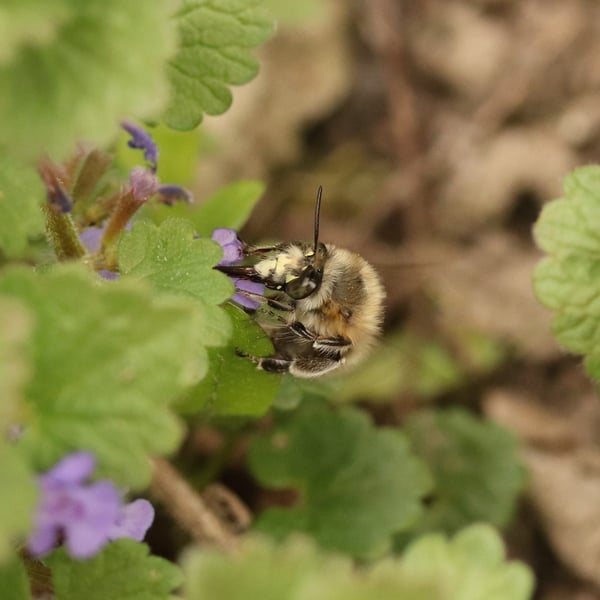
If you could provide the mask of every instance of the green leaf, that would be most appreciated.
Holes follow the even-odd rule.
[[[288,509],[278,508],[268,509],[257,518],[257,529],[281,538],[293,531],[309,533],[325,548],[339,550],[358,557],[369,557],[385,552],[394,534],[410,527],[421,511],[420,500],[429,489],[429,479],[424,467],[412,454],[404,437],[394,429],[376,429],[364,414],[350,409],[334,413],[315,402],[313,406],[304,405],[286,424],[252,442],[249,457],[251,470],[261,483],[270,487],[295,487],[300,493],[299,503]]]
[[[519,459],[517,441],[509,431],[492,422],[485,422],[459,409],[452,410],[420,412],[407,420],[404,430],[408,436],[417,455],[427,463],[434,480],[432,498],[416,527],[416,531],[441,530],[451,533],[475,521],[486,521],[498,527],[506,526],[512,517],[519,495],[523,490],[525,482],[525,471]]]
[[[142,7],[135,3],[110,0],[64,1],[56,4],[27,0],[24,11],[14,0],[0,14],[0,29],[13,21],[10,48],[0,45],[0,146],[23,158],[37,158],[41,152],[64,153],[80,137],[103,145],[116,134],[116,125],[123,116],[132,113],[149,116],[164,108],[168,92],[165,65],[175,49],[175,23],[169,18],[170,3],[159,0],[150,0]],[[37,12],[33,20],[26,17]]]
[[[325,575],[337,578],[350,575],[351,564],[348,559],[324,555],[317,551],[308,540],[297,538],[291,539],[284,545],[275,545],[272,541],[254,536],[245,536],[240,551],[232,555],[227,555],[204,549],[196,549],[184,555],[183,566],[186,577],[185,594],[186,600],[247,600],[251,599],[270,600],[294,600],[302,598],[309,600],[310,596],[304,596],[303,591],[310,591],[310,585],[316,577],[323,579]]]
[[[42,235],[44,231],[44,223],[42,211],[40,206],[44,196],[44,189],[40,179],[33,169],[11,158],[5,152],[0,161],[0,252],[11,259],[23,256],[28,243],[28,238]]]
[[[238,350],[254,356],[266,356],[273,353],[272,344],[262,329],[241,309],[229,304],[226,308],[233,324],[233,336],[226,347],[209,350],[210,369],[206,377],[189,391],[179,404],[179,409],[186,413],[205,412],[212,415],[231,416],[256,416],[264,414],[271,404],[280,386],[281,376],[258,370],[255,364],[248,359],[237,354]]]
[[[63,549],[59,549],[44,561],[50,566],[57,600],[106,600],[110,598],[117,600],[175,600],[175,596],[172,592],[182,583],[182,576],[178,567],[162,558],[149,555],[147,546],[129,539],[122,539],[107,545],[103,551],[90,560],[78,561],[70,558]]]
[[[20,299],[36,319],[32,337],[33,371],[27,394],[30,416],[21,442],[40,469],[47,468],[73,449],[89,449],[97,454],[101,475],[106,475],[123,485],[138,487],[148,483],[150,471],[147,454],[171,452],[176,446],[180,436],[180,424],[167,408],[186,386],[196,382],[208,368],[196,303],[180,298],[152,298],[145,286],[138,282],[117,281],[103,284],[92,274],[72,265],[62,265],[40,276],[28,269],[7,270],[0,279],[0,294]]]
[[[0,597],[3,600],[31,600],[31,595],[29,582],[25,568],[22,562],[14,555],[11,561],[0,566]]]
[[[171,217],[183,217],[192,221],[198,233],[209,238],[215,228],[229,228],[239,231],[246,222],[264,191],[265,186],[262,182],[249,180],[231,183],[221,188],[206,200],[198,204],[191,204],[179,203],[171,207],[162,205],[148,205],[144,207],[144,214],[148,215],[156,223],[160,223]]]
[[[0,496],[0,564],[4,563],[10,556],[14,538],[28,532],[31,525],[32,516],[37,498],[37,490],[34,477],[22,456],[15,447],[9,446],[4,442],[0,442],[0,473],[2,473],[2,492]]]
[[[15,300],[0,297],[0,397],[2,401],[0,405],[0,436],[5,436],[11,425],[22,423],[25,416],[24,389],[30,374],[29,336],[32,328],[32,320],[28,310]]]
[[[400,561],[400,575],[408,581],[432,582],[437,592],[426,598],[450,598],[454,600],[525,600],[531,597],[533,589],[533,579],[530,569],[523,564],[515,562],[505,562],[503,544],[497,533],[490,526],[478,524],[463,530],[449,541],[440,534],[433,534],[422,537],[410,546]],[[387,563],[376,569],[376,573],[382,576],[393,570],[393,563]]]
[[[225,344],[231,335],[231,324],[225,312],[219,305],[231,297],[234,292],[234,286],[229,278],[213,268],[221,259],[223,251],[217,243],[209,239],[198,238],[192,224],[184,219],[169,219],[158,227],[146,222],[136,224],[132,231],[124,233],[119,246],[119,265],[122,273],[147,280],[159,291],[189,296],[199,301],[197,318],[203,333],[203,343],[207,346],[219,346]]]
[[[592,376],[600,381],[600,294],[600,166],[590,166],[575,170],[564,181],[565,198],[553,201],[544,208],[534,230],[537,244],[550,255],[538,265],[534,274],[534,285],[536,294],[541,302],[556,313],[553,322],[553,332],[558,341],[569,350],[588,355],[586,365]]]
[[[231,104],[233,98],[227,86],[243,84],[254,78],[258,71],[258,63],[248,50],[257,46],[268,38],[272,30],[272,23],[261,6],[261,0],[184,0],[183,5],[176,17],[180,39],[178,54],[168,64],[167,72],[172,86],[171,101],[165,115],[165,121],[171,128],[183,130],[192,129],[200,123],[203,113],[215,115],[225,112]]]
[[[245,600],[251,598],[267,600],[527,600],[532,595],[533,579],[530,571],[524,564],[505,561],[502,541],[490,527],[478,525],[463,531],[450,541],[439,535],[424,537],[409,549],[404,557],[355,568],[349,560],[317,550],[307,539],[293,537],[280,545],[255,536],[245,536],[239,551],[232,556],[203,549],[188,551],[183,564],[186,576],[185,600]]]

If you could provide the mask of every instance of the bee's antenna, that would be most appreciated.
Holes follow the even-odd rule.
[[[319,230],[320,210],[321,206],[322,194],[323,189],[321,185],[318,188],[317,193],[315,209],[314,230],[314,254],[316,257],[318,243],[319,239]]]

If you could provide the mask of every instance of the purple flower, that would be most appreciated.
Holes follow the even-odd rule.
[[[157,168],[158,154],[158,149],[151,135],[138,125],[130,122],[122,122],[121,125],[131,136],[131,138],[128,142],[128,146],[133,149],[137,149],[144,150],[144,158],[149,164],[153,172],[155,172]]]
[[[79,239],[89,253],[93,254],[99,251],[100,249],[102,237],[105,229],[105,225],[100,227],[96,226],[91,226],[87,228],[79,234]]]
[[[243,246],[242,242],[239,239],[236,231],[229,228],[217,228],[212,233],[211,238],[219,244],[222,248],[224,253],[219,265],[231,265],[239,261],[244,257]]]
[[[257,297],[263,297],[265,290],[264,284],[245,279],[231,277],[237,291],[232,298],[233,301],[240,305],[253,310],[260,306],[261,302]]]
[[[131,170],[129,178],[131,189],[134,199],[139,202],[144,202],[158,191],[159,183],[158,179],[154,173],[142,167],[136,167]]]
[[[212,233],[212,239],[218,243],[223,249],[224,255],[218,265],[231,265],[241,260],[244,256],[244,247],[235,230],[228,228],[217,228]],[[232,298],[233,301],[240,305],[253,310],[260,306],[261,301],[257,298],[264,295],[265,288],[264,284],[241,278],[231,277],[237,291]]]
[[[35,556],[43,556],[63,541],[71,557],[83,559],[93,556],[109,541],[121,537],[132,537],[141,541],[153,518],[153,508],[143,499],[124,506],[119,491],[113,483],[107,480],[85,483],[95,469],[95,457],[90,452],[75,452],[65,457],[47,472],[39,477],[40,498],[35,517],[35,529],[27,543],[28,550]]]
[[[190,192],[181,186],[174,184],[165,184],[159,186],[157,191],[158,193],[158,200],[165,205],[172,206],[178,201],[182,201],[186,203],[190,203],[192,199]]]

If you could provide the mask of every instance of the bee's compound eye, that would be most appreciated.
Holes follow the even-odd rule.
[[[293,299],[301,299],[305,298],[314,292],[320,285],[322,278],[322,271],[314,269],[312,266],[307,266],[298,277],[293,278],[286,282],[285,287],[285,293]]]

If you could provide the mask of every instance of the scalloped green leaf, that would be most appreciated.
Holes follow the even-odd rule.
[[[171,3],[158,0],[150,0],[143,5],[115,0],[64,1],[52,6],[28,0],[23,8],[13,1],[0,13],[0,29],[11,29],[11,41],[0,46],[0,99],[0,147],[24,158],[37,158],[41,152],[64,153],[79,138],[104,144],[115,135],[118,120],[128,114],[150,116],[164,109],[168,95],[168,84],[165,68],[175,49],[176,25],[170,17]]]
[[[203,113],[217,115],[227,111],[233,99],[228,86],[243,84],[255,77],[258,71],[258,63],[249,51],[264,42],[272,32],[273,24],[267,13],[263,10],[261,0],[184,0],[176,16],[180,40],[178,53],[168,64],[167,71],[171,84],[171,100],[164,117],[167,124],[174,129],[187,130],[196,127],[201,121]]]
[[[72,449],[92,450],[98,456],[100,476],[107,476],[124,486],[139,487],[148,483],[150,475],[148,455],[173,451],[180,438],[180,424],[167,407],[184,389],[204,375],[207,367],[207,357],[196,303],[182,298],[153,298],[142,282],[118,281],[105,283],[78,266],[62,265],[41,275],[29,269],[8,269],[0,279],[0,295],[18,299],[29,309],[35,321],[31,341],[33,363],[32,378],[25,392],[29,411],[24,435],[20,442],[39,469],[47,468]]]
[[[421,537],[407,549],[400,561],[400,575],[411,581],[433,581],[437,593],[428,597],[437,598],[452,598],[452,600],[474,600],[478,599],[493,600],[525,600],[531,597],[533,590],[533,577],[529,568],[522,563],[516,562],[506,562],[502,540],[494,529],[488,525],[478,524],[462,530],[449,540],[440,534],[432,534]],[[390,570],[390,564],[385,564],[375,570],[380,573]]]
[[[514,512],[519,496],[525,486],[525,471],[518,454],[518,441],[509,431],[494,423],[481,420],[460,409],[443,411],[421,411],[407,420],[403,429],[410,440],[415,453],[427,464],[434,480],[434,487],[425,511],[414,529],[419,532],[433,530],[451,533],[474,522],[484,521],[501,528],[508,524]]]
[[[294,537],[281,544],[252,536],[246,536],[238,553],[228,555],[204,549],[194,549],[185,556],[183,565],[186,576],[185,600],[245,600],[250,597],[265,600],[424,600],[528,600],[532,596],[533,580],[531,572],[523,563],[505,561],[502,541],[494,530],[487,526],[477,525],[464,530],[449,541],[439,534],[420,538],[401,559],[390,559],[356,569],[348,559],[320,551],[306,539]]]
[[[600,166],[589,166],[576,170],[565,178],[564,187],[565,197],[550,203],[544,208],[534,230],[537,243],[549,255],[537,267],[534,274],[534,287],[538,299],[555,313],[553,324],[554,335],[561,345],[576,353],[587,354],[586,366],[593,378],[600,382],[600,307],[600,198]]]
[[[13,556],[12,560],[6,564],[0,565],[0,597],[4,600],[31,600],[30,586],[26,571],[22,561],[15,556]]]
[[[258,530],[281,539],[293,531],[310,534],[325,548],[337,550],[359,557],[373,557],[388,549],[393,535],[409,528],[421,513],[421,500],[430,487],[429,476],[423,464],[412,454],[407,441],[398,431],[386,428],[376,429],[366,415],[351,409],[333,413],[316,401],[302,406],[285,424],[268,433],[253,440],[250,448],[249,461],[252,473],[265,486],[277,488],[297,488],[300,498],[293,508],[272,508],[259,515],[256,524]]]
[[[11,158],[5,152],[0,164],[0,253],[10,258],[15,258],[23,256],[27,247],[29,237],[40,236],[44,233],[44,221],[41,206],[44,196],[44,189],[40,179],[33,169]]]
[[[52,570],[52,578],[57,600],[106,600],[110,598],[121,600],[175,600],[174,590],[182,583],[182,574],[177,566],[162,558],[149,555],[147,546],[129,539],[122,539],[108,545],[97,556],[85,561],[74,560],[61,548],[44,560]]]
[[[233,335],[226,347],[209,350],[210,369],[206,377],[187,392],[178,405],[181,412],[188,413],[204,412],[211,415],[230,416],[258,416],[264,414],[270,406],[279,389],[281,376],[259,370],[248,358],[241,357],[237,354],[238,350],[254,356],[267,356],[273,352],[272,344],[262,329],[242,309],[229,304],[225,309],[229,315],[233,324]]]

